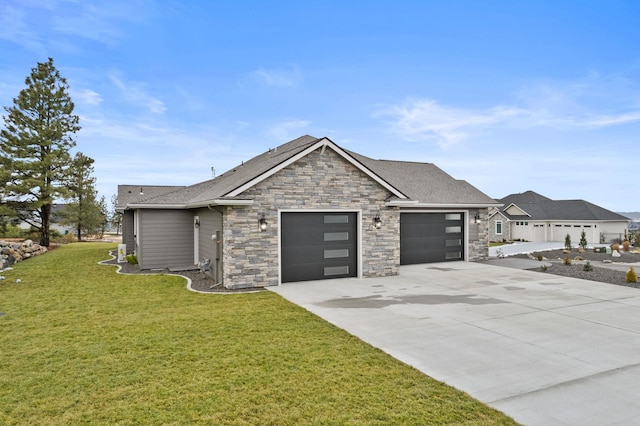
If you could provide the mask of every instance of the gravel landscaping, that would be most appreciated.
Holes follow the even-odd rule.
[[[565,253],[561,250],[550,251],[512,256],[519,258],[537,259],[539,255],[543,257],[540,268],[533,268],[529,270],[601,282],[637,288],[640,288],[639,283],[626,283],[626,273],[632,264],[640,262],[640,253],[625,252],[621,252],[621,257],[614,257],[610,254],[602,253],[597,253],[592,250],[588,250],[581,254],[575,250],[570,253]],[[585,272],[584,268],[588,260],[593,270]],[[565,265],[563,260],[567,255],[571,261],[571,265]],[[552,264],[543,272],[542,264]],[[635,267],[636,272],[640,275],[640,267]]]

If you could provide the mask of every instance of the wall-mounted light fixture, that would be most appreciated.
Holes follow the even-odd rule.
[[[476,224],[480,224],[481,222],[481,218],[479,213],[478,211],[474,217],[475,222]]]
[[[374,218],[373,221],[373,225],[375,229],[381,229],[382,225],[382,221],[380,216],[380,212],[378,212]]]
[[[199,228],[200,226],[200,221],[199,216],[195,216],[194,219],[194,226],[195,228]]]
[[[265,232],[267,229],[268,223],[265,217],[265,213],[261,213],[260,212],[258,221],[259,225],[259,228],[261,232]]]

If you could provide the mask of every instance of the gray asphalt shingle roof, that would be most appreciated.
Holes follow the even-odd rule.
[[[510,215],[505,211],[512,203],[531,215],[526,217],[531,220],[557,220],[598,221],[625,221],[630,220],[624,216],[583,200],[553,200],[531,191],[527,191],[520,194],[511,194],[497,201],[503,204],[502,211],[505,216],[511,219],[519,219],[525,217],[520,215]]]
[[[375,160],[353,152],[347,151],[356,159],[410,198],[421,203],[460,204],[497,204],[494,200],[464,180],[457,180],[432,163],[426,163],[384,160]]]
[[[185,186],[170,186],[148,185],[118,185],[118,192],[116,209],[121,210],[125,209],[127,205],[135,202],[139,202],[142,200],[154,198],[166,194],[185,188]]]
[[[477,204],[498,204],[494,200],[465,181],[455,179],[431,163],[424,163],[382,160],[376,160],[350,151],[342,150],[363,167],[379,177],[409,199],[420,203],[472,205]],[[204,205],[213,201],[226,198],[230,193],[284,163],[322,139],[305,135],[261,154],[212,179],[189,186],[159,194],[137,198],[132,202],[136,204],[159,205],[188,206]]]

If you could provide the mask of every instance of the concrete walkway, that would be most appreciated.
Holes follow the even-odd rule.
[[[564,242],[516,242],[511,244],[507,244],[499,246],[489,247],[489,258],[499,257],[498,254],[500,253],[504,256],[509,256],[537,252],[541,252],[553,250],[564,249]],[[609,246],[606,244],[589,244],[588,248],[591,249],[594,247],[604,247]]]
[[[518,254],[522,254],[536,252],[560,249],[564,249],[564,242],[541,242],[537,243],[531,242],[515,242],[517,243],[507,244],[499,246],[489,247],[489,257],[498,257],[499,252],[500,253],[505,256],[510,256]]]
[[[640,290],[619,286],[477,263],[451,262],[438,264],[402,266],[398,277],[330,280],[287,284],[269,289],[434,378],[443,381],[504,412],[524,425],[610,425],[637,424],[640,417],[640,399],[636,396],[640,377]]]

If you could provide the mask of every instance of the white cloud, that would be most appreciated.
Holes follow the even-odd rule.
[[[143,107],[150,112],[156,114],[163,114],[167,109],[164,103],[160,100],[149,94],[142,83],[125,83],[120,77],[113,73],[109,77],[113,84],[120,89],[125,100]]]
[[[73,99],[78,100],[82,103],[89,105],[97,105],[101,104],[103,100],[99,93],[89,89],[82,90],[70,90],[70,94]]]
[[[448,107],[440,105],[436,101],[429,99],[409,100],[402,104],[383,108],[376,112],[375,117],[390,117],[393,130],[405,139],[412,141],[427,140],[433,140],[443,147],[455,144],[467,138],[471,132],[481,127],[492,126],[506,121],[523,113],[519,108],[500,106],[484,110],[474,110]]]
[[[300,130],[301,130],[309,126],[310,121],[297,119],[289,119],[274,124],[267,128],[266,133],[270,136],[275,139],[276,142],[281,143],[291,140],[296,137],[300,136]]]
[[[578,126],[592,127],[596,128],[619,125],[624,124],[636,122],[640,121],[640,111],[634,111],[627,113],[623,113],[616,115],[606,115],[596,116],[583,120]]]
[[[433,99],[410,99],[396,105],[386,105],[381,107],[374,113],[374,117],[386,120],[392,131],[409,142],[425,140],[434,141],[441,147],[451,146],[495,128],[508,129],[517,129],[550,128],[558,130],[583,129],[594,129],[640,122],[640,89],[628,78],[615,75],[603,76],[596,73],[592,73],[583,79],[570,82],[536,82],[520,89],[511,105],[500,105],[478,109],[470,109],[444,105]]]
[[[39,52],[43,50],[44,43],[43,40],[34,29],[35,28],[27,23],[28,13],[25,9],[9,3],[7,4],[0,4],[0,39],[4,39],[20,45],[29,50]]]
[[[251,73],[252,77],[264,84],[274,87],[294,87],[299,84],[301,77],[297,67],[291,67],[291,69],[280,70],[272,69],[266,69],[261,67]]]
[[[26,49],[45,55],[50,55],[52,50],[79,53],[77,43],[70,41],[75,38],[79,38],[110,46],[116,46],[126,35],[126,28],[123,24],[141,22],[157,13],[154,1],[114,0],[102,2],[91,2],[72,0],[4,0],[0,6],[0,39],[4,39],[20,45]]]

